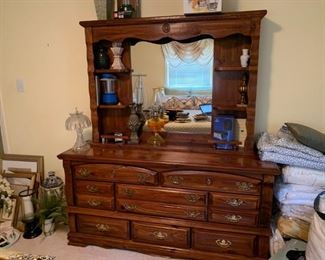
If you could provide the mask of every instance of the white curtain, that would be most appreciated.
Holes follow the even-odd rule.
[[[205,39],[197,41],[190,43],[182,43],[174,41],[166,44],[162,45],[162,50],[166,60],[167,60],[171,66],[176,67],[183,62],[186,63],[190,63],[197,62],[202,65],[209,63],[213,57],[214,49],[213,51],[214,43],[214,39]]]

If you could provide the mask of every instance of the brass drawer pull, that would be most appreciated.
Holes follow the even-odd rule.
[[[137,176],[138,183],[142,183],[141,184],[148,182],[150,177],[148,174],[141,173],[140,172]]]
[[[187,194],[186,196],[185,194],[185,198],[188,202],[192,203],[196,203],[200,198],[200,196],[196,194]]]
[[[99,190],[97,186],[91,185],[87,185],[86,187],[87,191],[93,193],[97,193]]]
[[[206,180],[207,185],[209,186],[213,184],[213,181],[211,177],[208,177]]]
[[[186,213],[187,216],[191,218],[196,218],[200,216],[201,214],[201,212],[197,211],[193,211],[187,210]]]
[[[238,188],[238,190],[243,191],[249,191],[255,186],[251,183],[245,182],[236,182],[236,184]]]
[[[91,175],[92,173],[86,168],[82,168],[78,170],[78,173],[83,177],[87,177]]]
[[[108,232],[110,230],[110,226],[109,226],[105,224],[96,224],[96,227],[98,231],[103,232]]]
[[[219,239],[215,241],[217,246],[221,247],[222,248],[227,248],[231,247],[232,244],[231,241],[223,239]]]
[[[243,218],[239,215],[226,215],[225,218],[226,220],[232,223],[236,223],[241,222],[239,221]]]
[[[153,235],[155,239],[160,240],[166,240],[168,238],[168,234],[164,232],[156,231],[152,233],[154,234]]]
[[[178,185],[182,184],[182,183],[184,180],[184,178],[180,176],[170,176],[169,179],[172,184]]]
[[[126,188],[125,187],[124,192],[127,197],[132,197],[135,192],[133,189]]]
[[[97,207],[101,205],[103,203],[101,201],[93,200],[88,200],[88,204],[93,207]]]
[[[123,206],[125,210],[129,211],[133,211],[136,210],[137,206],[135,205],[124,204]]]
[[[233,207],[238,207],[240,206],[245,202],[240,199],[230,199],[226,201],[227,204]]]

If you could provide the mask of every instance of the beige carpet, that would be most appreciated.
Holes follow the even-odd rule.
[[[168,260],[168,258],[155,256],[146,255],[138,253],[132,251],[112,249],[106,249],[94,246],[80,247],[71,246],[67,245],[67,227],[59,227],[52,236],[46,237],[43,234],[38,237],[34,239],[25,239],[22,237],[13,245],[5,251],[15,251],[27,253],[36,254],[49,255],[56,256],[56,260],[90,260],[94,259],[99,260],[107,260],[111,259],[118,260]],[[0,252],[0,260],[1,258],[1,250]]]

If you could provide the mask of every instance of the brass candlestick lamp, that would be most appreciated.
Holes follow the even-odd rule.
[[[240,94],[240,103],[236,105],[239,107],[246,107],[248,103],[248,98],[247,93],[248,89],[247,82],[247,75],[245,72],[242,79],[242,82],[238,89],[238,90]]]

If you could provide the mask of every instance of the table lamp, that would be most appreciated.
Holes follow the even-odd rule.
[[[67,130],[75,130],[77,134],[76,142],[75,143],[73,147],[74,152],[75,151],[80,151],[85,150],[89,148],[89,144],[85,141],[84,142],[83,133],[83,129],[88,127],[92,125],[88,117],[81,112],[79,112],[76,107],[76,109],[75,113],[70,113],[70,115],[66,121],[65,126]]]

